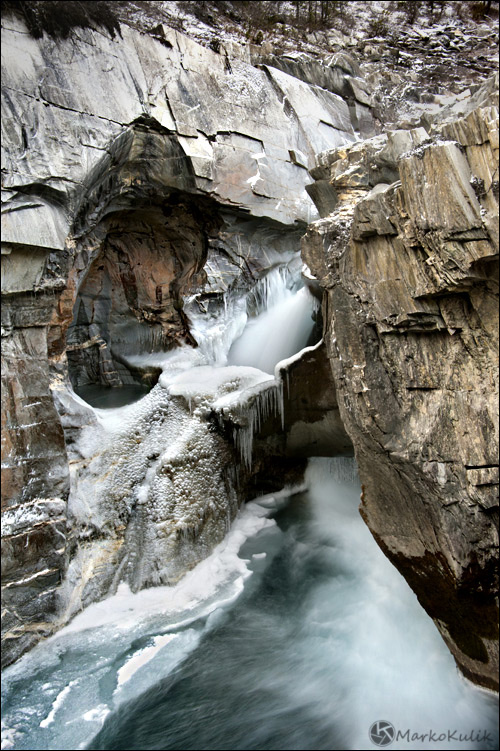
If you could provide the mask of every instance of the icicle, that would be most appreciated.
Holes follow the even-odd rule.
[[[248,423],[233,431],[233,439],[242,461],[249,470],[252,466],[253,444],[255,434],[258,434],[268,419],[272,416],[280,416],[282,428],[284,427],[284,408],[283,387],[280,381],[274,380],[268,384],[257,393],[248,407],[248,411],[244,415]]]
[[[281,420],[281,425],[283,431],[285,428],[285,414],[284,391],[284,386],[283,381],[281,378],[278,384],[279,407],[279,411]],[[289,394],[288,371],[287,372],[287,395]]]

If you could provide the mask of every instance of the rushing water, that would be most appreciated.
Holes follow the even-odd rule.
[[[292,356],[306,346],[313,324],[311,315],[313,298],[305,286],[294,294],[285,288],[285,294],[255,319],[250,319],[241,335],[234,343],[229,351],[228,362],[232,365],[251,366],[272,374],[277,363]]]
[[[114,596],[88,607],[59,632],[3,672],[2,749],[277,749],[376,749],[368,738],[369,727],[379,720],[389,721],[402,736],[391,743],[391,749],[497,749],[496,698],[474,688],[459,676],[450,653],[407,585],[379,550],[357,512],[360,491],[353,459],[310,460],[304,489],[252,502],[241,510],[225,540],[175,586],[151,588],[134,594],[122,583]],[[211,383],[236,369],[214,370],[220,366],[250,365],[272,374],[276,363],[305,345],[312,326],[312,300],[305,289],[293,296],[287,276],[277,269],[261,286],[254,308],[258,314],[249,320],[245,300],[229,300],[223,315],[192,320],[199,347],[151,356],[164,370],[159,382],[171,389],[189,388],[183,373],[193,368]],[[135,389],[98,390],[87,395],[97,407],[116,406],[141,395]],[[133,407],[95,412],[118,429],[125,414],[140,414],[142,401]]]
[[[132,595],[123,588],[114,598],[89,607],[71,625],[4,672],[5,748],[32,749],[358,749],[377,748],[368,740],[368,729],[376,720],[386,720],[404,735],[390,749],[497,749],[496,699],[463,681],[431,620],[424,614],[408,586],[378,549],[358,514],[359,490],[353,459],[311,460],[306,477],[308,490],[285,497],[250,503],[242,512],[225,542],[174,588],[159,588]],[[406,740],[414,734],[452,734],[451,741]],[[459,742],[458,738],[474,732],[473,741]]]

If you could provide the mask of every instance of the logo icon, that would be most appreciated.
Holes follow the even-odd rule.
[[[389,745],[393,742],[395,735],[395,729],[393,725],[387,721],[379,720],[372,724],[369,730],[369,736],[371,740],[376,746],[385,747]]]

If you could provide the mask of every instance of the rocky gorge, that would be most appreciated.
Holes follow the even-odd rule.
[[[409,583],[446,642],[463,674],[482,687],[498,689],[497,520],[498,516],[498,79],[488,61],[431,97],[425,74],[396,73],[378,59],[383,41],[356,39],[350,47],[337,35],[327,57],[310,50],[297,54],[226,38],[219,48],[165,24],[121,24],[119,37],[99,28],[79,28],[67,39],[33,38],[20,18],[7,14],[2,20],[3,61],[2,368],[3,661],[8,665],[88,604],[116,591],[121,580],[134,589],[177,581],[221,541],[242,502],[300,480],[306,457],[355,454],[362,485],[361,514],[380,547]],[[296,279],[301,248],[303,282],[321,306],[312,336],[302,354],[278,364],[275,377],[233,372],[215,332],[222,315],[225,327],[240,326],[241,304],[249,315],[269,293],[268,273],[281,269]],[[77,392],[89,384],[116,389],[139,385],[151,389],[120,434],[102,425]],[[152,355],[167,352],[183,357],[188,349],[203,383],[177,377],[175,357],[169,377]],[[410,86],[418,93],[395,104],[393,90]],[[456,42],[455,28],[442,31],[446,47]],[[221,365],[219,381],[202,369],[214,363]]]

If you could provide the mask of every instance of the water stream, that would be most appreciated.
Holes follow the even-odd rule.
[[[89,607],[66,628],[4,672],[4,748],[33,749],[358,749],[377,748],[367,739],[370,726],[378,720],[388,720],[401,735],[390,746],[395,749],[497,749],[496,698],[477,689],[461,678],[443,641],[407,585],[379,550],[358,514],[359,490],[354,459],[311,459],[306,478],[307,490],[252,502],[243,509],[224,543],[175,587],[145,590],[134,595],[122,587],[115,597]],[[431,732],[447,740],[412,740]]]
[[[497,749],[496,698],[473,687],[460,676],[445,644],[407,585],[377,547],[358,513],[360,489],[353,458],[310,459],[304,487],[254,501],[242,508],[223,542],[174,586],[145,589],[134,594],[122,582],[115,595],[84,610],[70,624],[3,672],[2,748],[9,749],[271,749],[376,749],[369,739],[369,728],[380,719],[391,723],[397,734],[390,749]],[[280,272],[264,285],[257,317],[250,318],[243,300],[232,300],[220,317],[192,319],[200,348],[152,355],[164,370],[157,388],[188,390],[195,371],[214,389],[226,371],[233,381],[237,365],[243,374],[260,367],[260,379],[266,385],[278,361],[306,345],[312,326],[312,300],[304,289],[295,295]],[[120,410],[97,410],[116,426],[142,402]]]
[[[272,374],[277,363],[290,357],[306,346],[313,326],[311,315],[313,303],[312,296],[304,286],[295,293],[285,287],[280,297],[271,304],[267,309],[254,319],[249,320],[242,334],[233,344],[228,354],[228,362],[232,365],[251,366]]]

